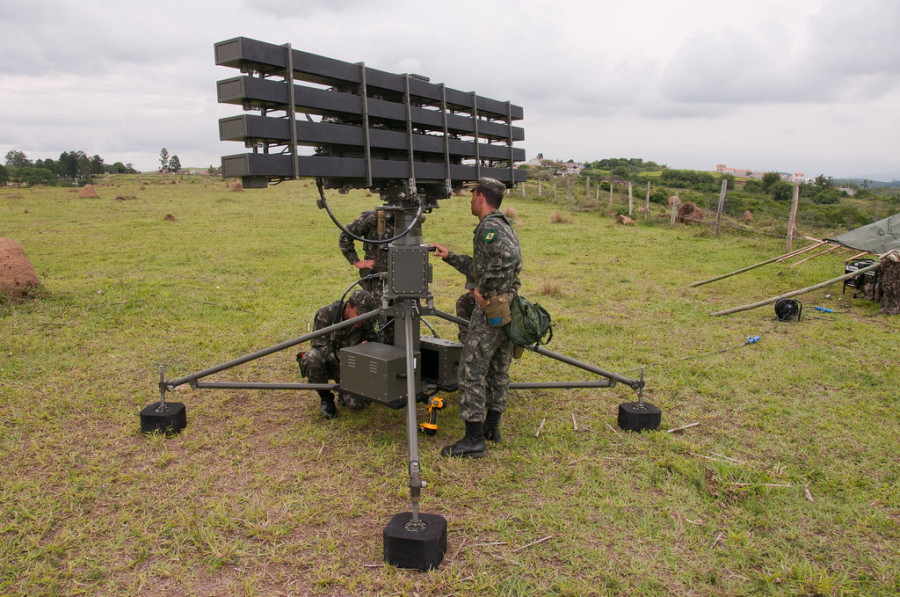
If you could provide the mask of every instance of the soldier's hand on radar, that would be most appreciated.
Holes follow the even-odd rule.
[[[449,254],[449,250],[441,245],[437,244],[431,244],[428,246],[435,249],[434,253],[438,257],[442,258],[442,259],[446,258]]]
[[[354,265],[360,270],[365,269],[370,269],[374,268],[375,260],[368,259],[366,260],[361,260],[357,261]]]

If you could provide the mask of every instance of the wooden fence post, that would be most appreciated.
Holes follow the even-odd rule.
[[[628,184],[628,213],[629,217],[632,217],[633,211],[633,187],[631,181]]]
[[[793,200],[789,218],[787,236],[786,249],[787,253],[791,251],[793,232],[796,220],[799,200],[799,183],[795,183],[793,190]]]
[[[522,184],[522,197],[525,198],[526,196],[526,184],[524,181]]]
[[[609,206],[612,206],[613,198],[613,182],[611,177],[610,179],[610,185],[609,202]]]
[[[585,203],[589,202],[590,181],[590,176],[586,177],[586,186]]]
[[[670,225],[674,225],[679,202],[678,191],[676,191],[675,200],[673,201]]]
[[[539,198],[542,197],[542,180],[539,179],[538,182],[538,192]]]
[[[566,181],[568,200],[569,204],[573,202],[572,192],[571,177],[568,175],[565,176]]]
[[[553,199],[554,203],[558,203],[558,185],[556,180],[554,180],[553,189]]]
[[[651,187],[651,183],[648,179],[647,185],[647,189],[646,193],[645,204],[644,219],[647,220],[649,212],[650,201]]]
[[[728,179],[723,177],[717,211],[715,226],[715,236],[718,237],[720,232],[720,226],[726,194],[727,189],[727,185]]]

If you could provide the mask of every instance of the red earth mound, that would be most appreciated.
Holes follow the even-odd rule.
[[[30,290],[39,284],[39,280],[33,266],[20,245],[11,239],[7,238],[0,238],[0,293],[12,297],[19,298],[27,296]]]

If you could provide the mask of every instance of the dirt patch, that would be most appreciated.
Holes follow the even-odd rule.
[[[678,209],[677,216],[677,220],[682,223],[691,222],[702,222],[704,219],[704,211],[692,202],[689,201],[682,204]]]
[[[32,289],[40,284],[35,270],[21,246],[10,238],[0,238],[0,293],[8,296],[17,298],[26,297]]]
[[[93,198],[98,197],[94,185],[87,184],[80,190],[79,195],[80,198]]]
[[[630,217],[623,214],[619,214],[617,218],[617,222],[620,224],[626,225],[630,225],[635,223],[635,220]]]

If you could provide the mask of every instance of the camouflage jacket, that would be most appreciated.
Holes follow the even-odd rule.
[[[374,318],[364,322],[358,327],[349,327],[315,338],[310,341],[311,348],[315,348],[327,354],[336,353],[342,348],[358,345],[364,341],[377,341],[377,335],[374,326]],[[343,304],[340,300],[319,309],[315,315],[314,330],[318,330],[342,321],[342,312]]]
[[[494,210],[482,219],[474,231],[473,242],[473,256],[459,255],[450,252],[445,261],[467,277],[467,281],[474,280],[476,289],[484,296],[516,289],[521,285],[518,276],[522,268],[522,256],[518,237],[508,219],[498,210]]]
[[[380,240],[394,237],[394,217],[390,212],[385,212],[385,226],[383,234],[378,235],[378,213],[375,209],[364,212],[346,227],[348,231],[361,238]],[[387,251],[387,245],[364,242],[363,247],[364,255],[363,259],[373,259],[376,263],[376,269],[386,269]],[[342,232],[339,238],[339,247],[341,252],[351,265],[360,260],[355,245],[355,239],[345,232]]]

